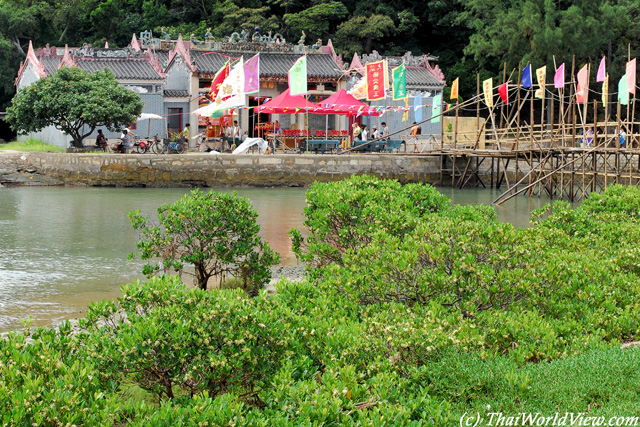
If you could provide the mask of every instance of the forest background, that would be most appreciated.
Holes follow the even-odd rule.
[[[100,47],[107,41],[111,47],[125,47],[133,34],[150,29],[159,37],[164,26],[174,39],[181,32],[187,39],[192,32],[201,41],[208,27],[217,39],[237,31],[259,27],[261,32],[281,33],[294,44],[305,30],[307,44],[313,44],[320,37],[325,44],[329,38],[348,64],[354,52],[361,54],[376,50],[383,55],[401,55],[409,50],[415,54],[429,53],[439,57],[439,64],[449,82],[460,76],[460,95],[464,100],[476,93],[476,73],[482,78],[501,77],[505,61],[509,70],[532,63],[534,68],[546,65],[550,71],[555,63],[570,62],[575,54],[577,71],[586,61],[596,65],[602,56],[607,56],[608,70],[614,79],[624,74],[624,63],[638,52],[640,33],[640,3],[636,0],[604,1],[518,0],[216,0],[0,0],[0,111],[4,110],[15,93],[14,80],[31,40],[36,48],[48,44],[56,46],[81,46],[84,42]]]

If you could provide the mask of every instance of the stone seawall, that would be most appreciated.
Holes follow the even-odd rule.
[[[439,158],[395,155],[240,155],[193,153],[174,155],[33,153],[28,153],[27,162],[32,165],[41,173],[60,180],[66,184],[74,184],[104,186],[144,186],[153,187],[204,186],[305,186],[317,181],[323,182],[340,180],[355,174],[367,174],[384,178],[396,179],[403,183],[414,182],[424,182],[436,184],[440,179]]]

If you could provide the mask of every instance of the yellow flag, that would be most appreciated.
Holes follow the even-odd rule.
[[[535,97],[539,99],[543,99],[544,97],[544,87],[546,79],[546,66],[537,69],[536,72],[537,80],[539,88],[535,93]]]
[[[605,106],[606,107],[608,101],[609,81],[609,75],[607,74],[604,81],[603,80],[602,93],[602,102]]]
[[[405,110],[403,114],[402,119],[403,122],[407,122],[408,120],[408,115],[409,99],[407,96],[405,99]]]
[[[459,82],[459,78],[456,78],[453,82],[451,88],[451,92],[450,99],[452,100],[456,100],[457,102],[458,96],[458,90]]]
[[[486,105],[491,108],[493,107],[493,93],[492,78],[490,78],[483,81],[483,91]]]

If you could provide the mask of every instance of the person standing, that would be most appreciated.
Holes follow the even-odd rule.
[[[184,128],[182,132],[182,143],[186,146],[184,147],[188,147],[189,143],[190,133],[190,123],[187,123]]]
[[[414,145],[414,149],[413,151],[414,153],[418,151],[417,146],[418,141],[417,139],[419,128],[419,127],[414,120],[410,133],[411,138]]]
[[[241,135],[242,135],[240,126],[238,125],[238,121],[234,119],[233,123],[232,134],[233,144],[235,144],[240,141]]]
[[[357,140],[360,140],[361,129],[358,123],[354,123],[352,126],[353,130],[353,138],[352,140],[354,145]]]
[[[361,133],[361,140],[363,141],[367,141],[368,137],[368,130],[366,125],[363,125]]]
[[[382,122],[381,125],[381,135],[379,135],[387,140],[388,140],[389,129],[386,124],[386,122]]]
[[[372,138],[374,139],[378,139],[380,136],[380,134],[376,127],[374,126],[372,130]]]

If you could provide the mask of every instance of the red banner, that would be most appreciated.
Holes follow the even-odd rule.
[[[377,62],[366,64],[367,97],[368,100],[377,100],[385,98],[385,72],[384,61],[379,61]]]
[[[228,60],[223,67],[215,76],[212,81],[210,91],[211,96],[211,100],[215,100],[216,97],[219,91],[220,87],[224,81],[228,76],[230,72],[230,66]]]

